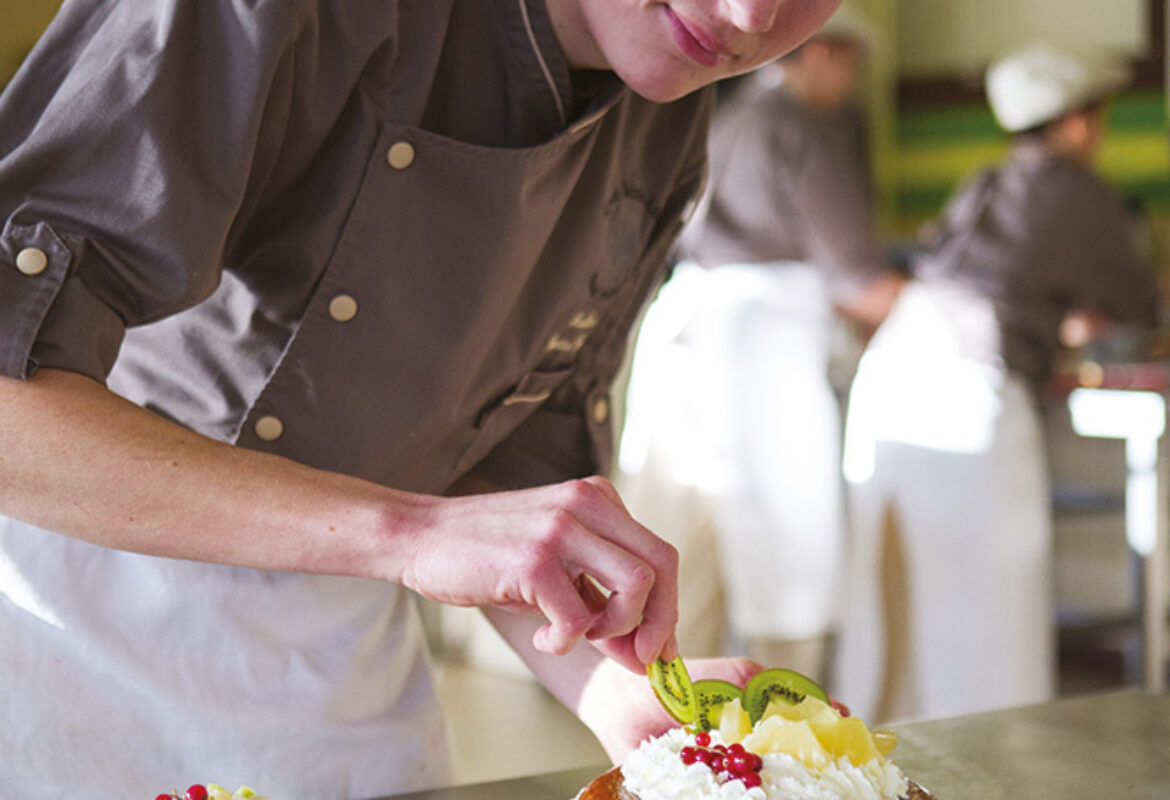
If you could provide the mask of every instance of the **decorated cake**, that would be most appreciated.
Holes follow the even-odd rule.
[[[267,798],[257,794],[254,790],[247,786],[241,786],[233,792],[228,790],[221,786],[209,783],[210,784],[192,784],[182,796],[176,791],[157,795],[155,800],[267,800]]]
[[[743,689],[722,681],[697,681],[692,684],[680,659],[651,665],[650,680],[665,709],[682,725],[643,742],[620,766],[598,777],[581,791],[577,800],[934,800],[933,796],[908,778],[889,757],[897,742],[894,732],[869,729],[862,720],[844,714],[815,682],[789,669],[767,669],[755,676]]]

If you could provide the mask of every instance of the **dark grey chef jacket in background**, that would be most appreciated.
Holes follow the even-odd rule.
[[[607,389],[625,351],[627,331],[660,276],[666,251],[702,181],[709,91],[662,106],[635,97],[610,74],[580,74],[572,84],[595,89],[575,96],[542,1],[366,0],[250,3],[69,1],[0,100],[0,373],[22,378],[41,365],[73,370],[104,381],[121,394],[208,436],[406,489],[440,493],[469,469],[502,486],[530,485],[603,471],[611,455]],[[33,247],[48,256],[44,272],[26,276],[14,264]]]
[[[1116,191],[1097,175],[1072,160],[1053,155],[1038,141],[1026,138],[1018,141],[1002,164],[977,173],[951,199],[936,230],[929,252],[914,263],[914,275],[925,282],[958,283],[993,301],[998,322],[1001,353],[1007,369],[1025,378],[1037,392],[1049,376],[1058,347],[1060,322],[1074,308],[1093,307],[1117,321],[1130,321],[1147,330],[1156,323],[1159,301],[1154,275],[1137,245],[1136,226]]]
[[[823,271],[833,297],[847,302],[889,271],[875,229],[864,120],[852,103],[834,111],[820,112],[800,100],[776,78],[780,68],[766,67],[742,79],[716,115],[710,139],[712,177],[702,216],[697,216],[684,235],[683,254],[710,269],[725,264],[774,264],[783,269],[783,262],[813,263]]]

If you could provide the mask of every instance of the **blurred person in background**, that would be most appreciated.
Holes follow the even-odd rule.
[[[863,17],[843,7],[815,36],[791,54],[741,79],[718,108],[710,142],[712,173],[707,193],[683,239],[681,263],[643,324],[633,368],[622,459],[625,496],[635,516],[651,521],[679,547],[685,593],[680,600],[680,640],[711,650],[727,645],[765,663],[788,666],[822,680],[842,570],[843,511],[840,472],[840,405],[828,375],[839,313],[870,330],[882,321],[902,282],[884,260],[875,229],[864,117],[854,98],[859,72],[875,34]],[[726,603],[727,632],[718,616],[720,599]]]
[[[1121,199],[1093,170],[1105,131],[1106,100],[1125,84],[1126,71],[1114,63],[1035,43],[1004,56],[988,69],[985,88],[995,119],[1011,136],[1010,152],[1000,165],[978,171],[951,199],[928,247],[913,261],[913,276],[860,360],[848,407],[845,453],[851,515],[847,600],[834,674],[835,690],[860,714],[873,719],[946,716],[1047,700],[1054,692],[1055,673],[1049,488],[1038,409],[1039,393],[1049,378],[1063,320],[1079,314],[1149,327],[1156,323],[1157,293],[1152,273],[1138,252],[1131,220]],[[905,578],[883,588],[881,563],[897,551]]]

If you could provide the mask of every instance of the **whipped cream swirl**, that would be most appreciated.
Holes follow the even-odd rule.
[[[897,766],[885,759],[875,759],[859,767],[844,757],[822,769],[811,769],[791,756],[780,753],[763,753],[762,786],[749,789],[739,780],[730,780],[721,784],[712,771],[703,764],[684,765],[678,753],[685,746],[695,744],[694,737],[681,728],[675,728],[663,735],[646,741],[626,758],[621,767],[626,788],[643,800],[896,800],[906,794],[909,787],[908,780]],[[718,731],[712,731],[712,742],[721,743]]]

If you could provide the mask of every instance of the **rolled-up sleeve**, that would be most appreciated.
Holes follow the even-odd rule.
[[[62,289],[73,260],[68,246],[46,225],[9,225],[0,236],[0,375],[24,378],[33,370],[32,355],[35,341],[59,295],[66,301],[74,292]]]
[[[269,168],[270,151],[257,146],[267,128],[274,131],[287,111],[292,46],[302,25],[296,3],[113,2],[67,2],[0,99],[0,373],[23,379],[39,366],[64,368],[104,380],[114,361],[126,327],[160,318],[205,299],[218,285],[222,255],[246,192]]]

